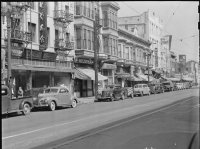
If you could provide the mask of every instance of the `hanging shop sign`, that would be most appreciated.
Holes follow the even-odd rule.
[[[39,2],[39,14],[38,12],[39,18],[38,16],[39,20],[39,50],[43,51],[46,50],[47,46],[47,2]]]
[[[90,64],[90,65],[94,64],[94,61],[90,59],[76,58],[75,61],[75,63]]]
[[[22,57],[23,52],[23,48],[22,44],[16,43],[11,43],[11,53],[12,57]]]

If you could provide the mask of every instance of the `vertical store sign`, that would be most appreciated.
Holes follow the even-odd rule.
[[[46,50],[47,46],[47,2],[39,2],[39,18],[38,16],[39,20],[39,50],[43,51]]]

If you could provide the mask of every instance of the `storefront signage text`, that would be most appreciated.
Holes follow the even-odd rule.
[[[94,61],[90,59],[85,59],[79,58],[78,60],[77,58],[75,62],[77,63],[90,64],[94,64]]]
[[[39,11],[38,16],[39,14],[38,18],[40,19],[38,19],[39,23],[39,44],[40,44],[39,48],[41,51],[46,50],[47,46],[47,2],[39,2],[39,8],[38,6]]]

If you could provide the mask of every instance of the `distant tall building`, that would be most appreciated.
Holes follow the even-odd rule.
[[[153,64],[153,68],[157,68],[161,69],[161,62],[160,64],[161,58],[161,41],[163,26],[163,22],[153,11],[149,10],[137,16],[121,17],[118,18],[118,22],[119,26],[133,33],[136,32],[136,28],[137,30],[137,35],[144,38],[152,43],[151,48],[151,49],[153,52],[151,59],[151,63]]]
[[[179,73],[185,73],[186,69],[186,55],[179,55]]]

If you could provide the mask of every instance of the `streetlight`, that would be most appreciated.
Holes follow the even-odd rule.
[[[11,30],[14,31],[14,29],[11,29],[11,17],[17,17],[23,15],[23,12],[21,12],[25,9],[26,11],[28,7],[27,2],[1,2],[1,16],[5,17],[6,15],[7,25],[7,50],[8,54],[7,61],[8,66],[7,71],[7,84],[10,90],[11,88],[11,81],[12,77],[11,68]]]

